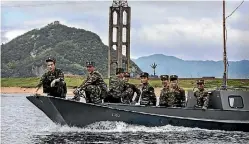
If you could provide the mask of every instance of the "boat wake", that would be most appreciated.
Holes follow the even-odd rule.
[[[84,128],[73,127],[57,125],[49,126],[44,129],[44,132],[79,132],[77,133],[83,132],[106,133],[121,132],[119,133],[126,132],[130,132],[134,133],[139,132],[156,133],[160,132],[172,132],[170,131],[177,132],[198,131],[204,131],[209,132],[207,131],[216,132],[222,132],[219,130],[209,130],[197,128],[191,128],[175,126],[168,125],[164,126],[156,127],[150,127],[134,125],[127,124],[123,122],[117,122],[105,121],[103,122],[97,122],[87,126]]]
[[[139,143],[139,144],[148,142],[153,143],[201,143],[205,144],[216,143],[227,143],[225,144],[234,143],[244,143],[249,140],[249,136],[244,132],[237,132],[214,130],[208,130],[197,128],[190,128],[173,126],[169,125],[158,127],[151,127],[139,126],[127,124],[123,122],[114,122],[106,121],[104,122],[100,122],[94,123],[83,128],[56,125],[53,123],[43,129],[37,134],[33,135],[32,140],[34,142],[38,142],[42,143],[46,142],[48,143],[52,142],[63,143],[80,143],[84,142],[95,143]]]

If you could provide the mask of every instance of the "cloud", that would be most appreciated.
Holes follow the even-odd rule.
[[[177,56],[184,59],[192,59],[221,60],[223,51],[222,30],[222,1],[213,2],[209,1],[201,2],[192,1],[188,2],[172,1],[151,2],[151,1],[144,2],[138,1],[128,1],[132,11],[131,20],[131,55],[133,58],[154,53],[164,53],[162,54]],[[15,10],[22,15],[19,22],[8,23],[8,21],[2,24],[6,31],[3,37],[10,39],[21,34],[21,32],[42,27],[58,19],[63,24],[72,27],[82,28],[97,33],[105,44],[108,44],[108,22],[109,6],[111,6],[111,1],[85,2],[57,2],[45,1],[43,2],[8,2],[2,5],[7,7],[3,7],[3,13]],[[228,37],[227,46],[229,58],[233,60],[245,59],[249,59],[248,39],[249,35],[249,2],[245,2],[227,21],[227,25]],[[241,2],[235,1],[228,1],[226,7],[227,15],[231,13],[237,6]],[[9,7],[19,5],[20,7]]]
[[[137,30],[138,36],[138,40],[140,44],[144,44],[151,48],[149,49],[140,48],[141,52],[142,50],[149,52],[156,51],[173,55],[177,55],[181,58],[186,59],[198,59],[215,60],[222,59],[223,42],[222,27],[222,21],[215,21],[211,19],[192,20],[188,20],[183,18],[169,18],[168,23],[164,24],[145,25]],[[228,24],[227,29],[228,33],[227,46],[228,50],[234,52],[230,54],[231,58],[235,60],[237,56],[243,59],[248,59],[249,50],[248,49],[249,42],[248,39],[249,35],[249,31],[245,31],[231,28]],[[200,54],[193,55],[193,53],[198,53]]]
[[[25,33],[27,31],[25,30],[12,30],[14,31],[10,31],[5,34],[6,38],[8,39],[12,39],[16,37],[17,36],[19,36]]]

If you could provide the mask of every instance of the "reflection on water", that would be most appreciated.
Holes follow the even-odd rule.
[[[1,143],[11,144],[18,143],[16,144],[37,143],[140,143],[210,143],[249,143],[249,133],[241,132],[233,132],[219,131],[205,130],[197,128],[189,128],[170,126],[170,125],[159,127],[150,127],[130,125],[120,122],[101,122],[92,124],[84,128],[80,128],[56,125],[31,103],[22,95],[1,95],[1,109],[2,115],[1,124]]]

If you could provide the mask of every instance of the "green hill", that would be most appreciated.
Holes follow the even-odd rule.
[[[92,32],[82,29],[72,28],[61,24],[55,23],[51,23],[44,27],[39,29],[35,29],[28,32],[16,38],[5,44],[1,44],[1,53],[2,73],[2,77],[29,77],[40,76],[44,73],[45,69],[45,65],[44,60],[49,56],[55,57],[57,61],[56,66],[64,71],[65,74],[70,74],[83,75],[86,73],[85,64],[86,61],[95,61],[97,69],[106,77],[107,76],[108,50],[108,46],[104,45],[99,36]],[[141,72],[140,68],[132,61],[130,66],[135,68],[134,74],[137,74]]]

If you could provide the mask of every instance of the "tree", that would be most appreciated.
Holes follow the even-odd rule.
[[[154,72],[154,77],[156,73],[155,74],[155,70],[157,66],[157,64],[155,64],[155,62],[151,65],[151,69],[152,68]]]

